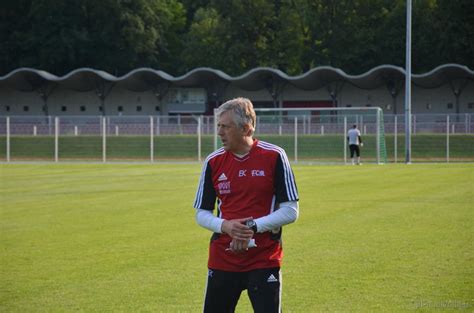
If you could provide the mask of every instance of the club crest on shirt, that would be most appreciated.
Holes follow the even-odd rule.
[[[219,194],[229,194],[231,191],[231,186],[230,181],[224,181],[226,182],[222,182],[218,183],[218,188]]]

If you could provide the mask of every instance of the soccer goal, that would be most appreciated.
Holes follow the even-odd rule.
[[[385,164],[387,157],[384,132],[383,111],[378,107],[342,107],[340,108],[255,108],[257,119],[255,135],[257,139],[275,144],[285,149],[290,160],[295,162],[324,163],[350,163],[350,154],[347,139],[347,131],[356,124],[361,133],[362,140],[364,144],[361,148],[361,158],[363,163],[370,163]],[[214,112],[215,129],[214,145],[217,150],[219,142],[217,135],[217,120]]]

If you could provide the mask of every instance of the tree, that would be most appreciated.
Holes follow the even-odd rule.
[[[220,68],[225,69],[222,67],[224,64],[224,52],[223,54],[224,45],[220,38],[220,28],[222,23],[221,18],[217,11],[212,8],[201,8],[196,11],[188,33],[186,35],[186,44],[180,54],[183,61],[180,68],[181,72],[187,72],[193,68],[205,66],[206,67]]]
[[[233,75],[239,75],[255,67],[264,66],[276,68],[293,75],[298,75],[318,66],[329,65],[340,68],[351,74],[359,74],[381,64],[405,65],[406,0],[149,0],[3,0],[0,9],[0,76],[18,67],[29,66],[61,75],[80,67],[93,67],[119,76],[138,67],[153,67],[177,76],[202,65],[216,68]],[[412,60],[414,72],[426,72],[443,63],[458,63],[474,67],[474,7],[471,0],[417,0],[413,2]]]
[[[21,44],[17,39],[18,35],[29,31],[29,26],[24,16],[24,12],[28,11],[31,4],[31,0],[4,0],[0,9],[0,75],[8,72],[18,67],[24,66],[19,61],[19,54],[18,52]]]
[[[116,74],[122,74],[134,68],[142,66],[158,66],[160,62],[166,67],[171,67],[170,60],[174,48],[178,43],[174,42],[176,37],[169,35],[178,33],[185,24],[184,9],[177,0],[138,0],[130,1],[108,0],[97,1],[91,0],[36,0],[28,3],[22,17],[23,24],[29,28],[13,29],[10,42],[17,50],[16,64],[44,69],[57,74],[64,74],[78,67],[92,67]]]
[[[433,40],[431,44],[434,49],[429,50],[430,54],[434,54],[436,57],[432,64],[426,65],[425,69],[432,68],[436,65],[447,63],[457,63],[462,64],[474,69],[474,18],[474,7],[471,0],[460,0],[456,1],[442,0],[437,0],[432,20],[435,36],[430,36]]]
[[[185,62],[183,67],[187,69],[196,66],[211,66],[220,68],[231,74],[238,74],[258,66],[269,66],[274,65],[271,47],[275,39],[276,34],[274,30],[276,23],[274,8],[269,1],[260,0],[246,1],[212,1],[208,7],[197,11],[187,37],[187,47],[183,50],[182,58]]]

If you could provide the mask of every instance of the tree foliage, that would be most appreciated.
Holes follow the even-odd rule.
[[[334,66],[352,74],[359,74],[381,64],[405,65],[406,5],[404,0],[175,0],[3,0],[0,9],[0,76],[18,67],[33,67],[61,75],[80,67],[92,67],[120,76],[137,67],[151,67],[179,75],[197,67],[213,67],[232,75],[239,75],[255,67],[262,66],[277,68],[291,75],[297,75],[317,66]],[[471,0],[413,0],[413,72],[424,72],[444,63],[458,63],[473,67],[474,53],[474,7]]]

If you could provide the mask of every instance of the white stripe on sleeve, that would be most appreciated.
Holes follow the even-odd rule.
[[[296,186],[293,174],[291,168],[290,163],[284,150],[276,145],[261,141],[257,145],[264,149],[271,150],[278,152],[281,158],[284,170],[284,175],[285,183],[288,199],[291,201],[295,201],[298,199],[298,195]]]
[[[225,151],[222,147],[209,155],[204,162],[199,182],[195,200],[194,204],[194,208],[200,208],[202,203],[203,196],[204,190],[206,171],[209,164],[209,161],[216,156],[225,153]]]

